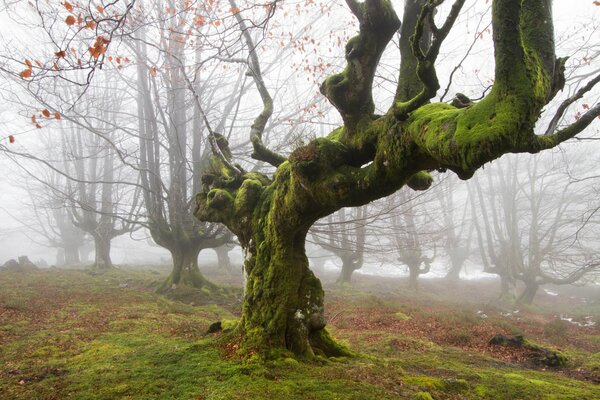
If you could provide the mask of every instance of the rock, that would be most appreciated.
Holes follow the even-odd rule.
[[[31,262],[27,256],[20,256],[17,261],[13,259],[8,260],[5,264],[3,264],[0,268],[5,271],[27,271],[36,270],[37,266]]]
[[[523,347],[525,341],[523,335],[518,335],[511,337],[500,334],[497,334],[488,341],[488,345],[497,345],[511,347]]]
[[[209,327],[206,333],[207,334],[215,333],[218,332],[222,331],[222,325],[221,321],[217,321],[217,322],[212,323]]]
[[[523,348],[528,350],[528,359],[534,364],[538,366],[556,368],[564,367],[567,364],[568,360],[566,356],[558,351],[546,348],[526,340],[522,335],[517,335],[513,337],[509,337],[501,334],[497,334],[488,341],[488,345],[495,345],[508,347]]]

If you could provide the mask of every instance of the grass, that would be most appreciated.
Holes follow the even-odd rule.
[[[570,341],[552,331],[553,316],[541,314],[525,320],[506,319],[487,309],[490,319],[478,318],[473,303],[457,307],[439,290],[435,296],[405,293],[397,288],[378,295],[370,286],[355,289],[328,287],[328,313],[332,334],[361,354],[357,358],[323,359],[308,363],[285,359],[267,363],[245,362],[224,357],[215,336],[204,334],[211,323],[218,320],[234,321],[238,315],[237,305],[224,302],[190,305],[159,296],[152,290],[165,276],[138,270],[119,270],[97,275],[85,271],[53,269],[24,273],[0,272],[0,399],[278,399],[594,399],[600,397],[600,387],[592,382],[600,373],[598,328],[569,328]],[[485,344],[491,333],[506,332],[505,326],[511,326],[546,346],[560,340],[574,363],[572,369],[557,371],[535,369],[518,357],[523,355],[490,350]]]

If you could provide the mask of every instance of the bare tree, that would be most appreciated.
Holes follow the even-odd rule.
[[[339,257],[342,262],[340,274],[337,279],[337,283],[342,284],[350,284],[353,272],[361,268],[364,260],[365,246],[365,241],[367,233],[367,222],[366,218],[367,206],[352,209],[342,209],[333,214],[329,215],[327,219],[316,223],[311,230],[311,238],[313,242],[329,252]]]
[[[547,167],[543,157],[535,156],[526,160],[513,156],[486,173],[486,184],[480,180],[472,189],[476,194],[478,205],[472,209],[480,209],[480,215],[475,223],[485,272],[498,274],[501,279],[501,298],[527,304],[531,304],[540,286],[547,284],[570,284],[576,282],[598,267],[590,251],[572,238],[573,234],[581,226],[577,217],[582,211],[581,198],[585,198],[575,185],[571,185],[567,175]],[[524,283],[524,290],[515,299],[516,282]]]
[[[452,280],[458,280],[465,263],[469,257],[471,252],[474,227],[470,220],[470,214],[465,190],[459,190],[455,177],[450,175],[443,179],[435,188],[437,199],[439,203],[439,211],[443,214],[439,221],[440,229],[442,236],[442,246],[450,261],[450,265],[446,274],[446,278]]]
[[[408,268],[409,274],[409,289],[418,290],[418,280],[419,276],[430,272],[432,263],[437,255],[435,243],[437,238],[431,230],[434,213],[426,209],[430,207],[431,199],[425,201],[421,198],[411,200],[405,190],[399,190],[390,200],[400,205],[391,213],[392,231],[390,235],[394,248],[398,255],[398,260]]]

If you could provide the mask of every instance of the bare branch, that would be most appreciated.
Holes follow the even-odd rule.
[[[254,150],[251,156],[255,159],[266,162],[276,167],[285,161],[286,158],[269,149],[263,144],[262,135],[265,129],[267,123],[273,112],[273,101],[265,84],[262,75],[255,45],[244,19],[243,19],[240,11],[234,14],[240,28],[249,50],[248,62],[249,72],[255,82],[263,103],[263,108],[252,124],[250,133],[250,137]],[[235,0],[229,0],[232,8],[238,8]],[[275,6],[269,8],[270,16],[274,12]]]
[[[596,85],[600,80],[600,74],[599,74],[591,80],[585,85],[581,88],[573,95],[561,103],[556,112],[554,116],[550,122],[546,130],[545,135],[549,135],[555,132],[559,122],[562,118],[568,107],[576,101],[580,99]]]

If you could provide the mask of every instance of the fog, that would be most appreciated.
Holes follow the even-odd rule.
[[[18,76],[23,58],[48,62],[50,41],[72,39],[85,50],[87,35],[75,36],[61,25],[49,34],[38,28],[56,9],[46,7],[35,17],[27,7],[3,7],[0,36],[6,45],[2,55],[2,88],[0,180],[0,264],[23,255],[43,265],[65,265],[62,244],[57,244],[57,209],[64,213],[62,223],[78,225],[82,259],[72,265],[94,265],[94,246],[91,234],[101,215],[111,216],[110,257],[115,266],[170,265],[177,246],[163,244],[177,240],[175,224],[168,227],[169,234],[148,231],[160,221],[184,220],[202,233],[225,238],[226,227],[198,222],[192,215],[192,196],[201,189],[199,172],[193,168],[208,166],[210,129],[227,134],[236,161],[246,169],[272,172],[272,168],[249,157],[248,131],[260,108],[260,94],[234,59],[247,56],[247,44],[235,29],[235,18],[225,15],[222,25],[191,36],[175,56],[156,39],[161,27],[159,21],[173,22],[172,18],[151,7],[152,1],[138,5],[152,10],[143,29],[134,35],[128,31],[112,44],[102,70],[93,58],[85,58],[82,68],[53,73],[40,67],[40,78],[29,82]],[[450,172],[434,174],[434,186],[423,194],[404,190],[364,207],[360,215],[348,208],[316,223],[307,237],[307,254],[315,271],[341,272],[345,261],[354,263],[354,280],[363,275],[408,276],[410,269],[420,279],[446,277],[452,268],[460,279],[489,279],[499,276],[499,260],[510,259],[516,276],[534,267],[555,279],[569,279],[587,269],[576,282],[596,283],[597,226],[597,141],[572,141],[539,156],[508,156],[487,165],[469,182],[460,181]],[[258,23],[252,39],[261,43],[261,72],[274,101],[275,111],[262,138],[266,145],[286,155],[314,137],[325,135],[342,122],[331,105],[317,92],[320,81],[343,65],[343,42],[357,30],[343,3],[320,4],[327,14],[343,15],[333,23],[312,8],[283,4],[267,25],[260,10],[248,7],[248,18]],[[437,71],[441,81],[440,98],[448,85],[447,102],[459,91],[474,99],[482,96],[493,81],[493,54],[489,2],[467,2],[439,57]],[[554,2],[557,53],[568,55],[566,88],[545,110],[537,125],[542,134],[562,101],[580,89],[598,71],[599,8],[591,2]],[[395,86],[398,45],[395,38],[386,51],[373,87],[378,111],[384,112]],[[559,127],[572,123],[598,101],[599,91],[594,88],[572,105],[559,121]],[[155,130],[157,166],[144,167],[150,160],[141,158],[139,131]],[[198,259],[200,268],[217,264],[219,260],[212,248],[202,248]],[[240,272],[244,254],[232,235],[229,258]],[[143,187],[145,167],[161,177],[157,187]],[[102,204],[102,183],[107,172],[113,181],[108,203]],[[188,80],[164,72],[184,62]],[[149,74],[154,92],[144,92],[138,74]],[[178,204],[169,202],[176,184],[185,186]],[[176,158],[172,140],[184,140],[186,148]],[[592,123],[582,136],[591,137],[598,133],[598,122]],[[194,95],[201,93],[201,106],[194,107]],[[174,167],[187,169],[180,177],[173,174]],[[439,19],[449,11],[449,4],[442,5]],[[140,114],[140,106],[152,111],[151,115]],[[31,42],[23,39],[26,31],[32,31]],[[50,108],[50,119],[40,113]],[[293,22],[285,16],[294,12]],[[227,47],[227,56],[218,52]]]

